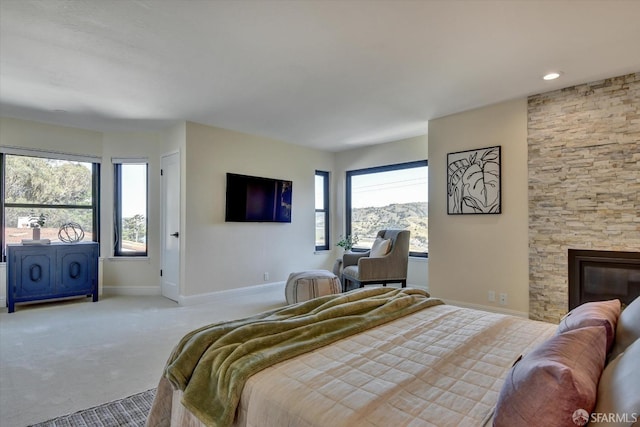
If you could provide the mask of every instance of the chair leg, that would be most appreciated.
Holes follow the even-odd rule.
[[[355,283],[355,287],[360,287],[360,288],[364,287],[364,284],[356,280],[349,279],[344,276],[342,276],[342,286],[343,292],[346,292],[350,290],[351,290]]]

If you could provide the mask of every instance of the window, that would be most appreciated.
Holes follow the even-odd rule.
[[[114,256],[147,256],[147,190],[148,180],[147,174],[148,166],[146,160],[140,160],[114,159],[114,235]]]
[[[316,171],[315,176],[315,246],[316,250],[329,250],[329,172],[321,171]]]
[[[84,233],[84,240],[99,241],[98,226],[99,163],[88,161],[65,160],[63,155],[43,153],[37,156],[2,152],[0,158],[2,175],[1,208],[3,215],[3,231],[0,237],[4,255],[4,249],[8,243],[19,243],[24,239],[31,239],[30,218],[44,216],[45,224],[41,226],[40,238],[58,242],[58,233],[61,226],[71,222],[79,224]],[[10,151],[23,152],[16,149]]]
[[[359,237],[354,250],[366,250],[370,248],[379,230],[386,229],[406,229],[411,231],[410,256],[428,257],[428,164],[427,160],[350,171],[346,173],[346,234]]]

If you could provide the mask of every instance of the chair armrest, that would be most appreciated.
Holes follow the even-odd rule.
[[[365,252],[345,252],[343,255],[343,268],[353,265],[358,265],[358,260],[364,257],[368,257],[370,252],[371,251],[367,251]]]

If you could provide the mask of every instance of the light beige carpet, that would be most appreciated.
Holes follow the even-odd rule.
[[[225,294],[219,301],[185,307],[179,306],[174,302],[159,296],[111,296],[94,303],[87,299],[23,306],[18,306],[15,313],[8,314],[5,307],[0,313],[0,425],[4,427],[23,427],[136,394],[155,387],[172,348],[185,333],[200,326],[218,321],[244,317],[285,304],[284,283],[271,286],[258,286],[255,291],[238,298]]]

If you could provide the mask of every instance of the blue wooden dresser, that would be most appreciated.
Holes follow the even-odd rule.
[[[14,312],[16,303],[79,296],[92,296],[94,302],[98,300],[98,265],[99,247],[97,242],[80,242],[72,244],[60,243],[54,243],[46,245],[29,245],[11,244],[7,246],[7,305],[9,313]]]

